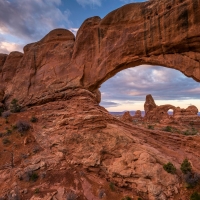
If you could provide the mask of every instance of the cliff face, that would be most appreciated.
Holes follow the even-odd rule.
[[[199,136],[188,137],[181,135],[149,130],[121,122],[110,114],[103,108],[98,105],[101,98],[98,89],[102,83],[120,71],[124,69],[142,64],[148,64],[161,65],[179,70],[188,76],[200,82],[200,0],[163,0],[126,5],[110,13],[102,20],[98,17],[87,19],[82,25],[77,34],[76,39],[69,30],[57,29],[52,31],[40,41],[24,46],[24,54],[15,51],[8,55],[0,54],[1,92],[4,96],[0,99],[8,108],[12,99],[16,98],[22,106],[26,107],[26,111],[18,114],[12,114],[9,121],[14,124],[19,119],[25,120],[30,119],[33,115],[38,118],[38,122],[32,125],[32,129],[27,133],[27,137],[17,138],[16,142],[12,142],[5,147],[1,143],[0,154],[3,158],[0,163],[0,173],[1,195],[12,196],[12,192],[20,191],[23,199],[40,199],[35,197],[31,188],[40,187],[43,195],[42,199],[66,199],[67,189],[72,188],[84,199],[98,199],[98,188],[104,187],[103,181],[107,180],[122,188],[130,189],[145,199],[177,199],[181,196],[183,200],[187,198],[180,180],[180,170],[174,175],[166,173],[162,165],[172,161],[178,170],[184,158],[188,158],[196,172],[200,173],[199,152]],[[40,182],[30,185],[24,182],[24,176],[35,171],[39,172]],[[76,186],[72,185],[62,179],[65,173],[73,173]],[[88,191],[87,174],[92,174],[99,182],[89,186],[92,190]],[[13,124],[8,124],[2,118],[0,131]],[[75,167],[84,171],[85,175],[81,177],[74,171]],[[23,186],[28,188],[28,193],[22,190]],[[104,198],[117,199],[108,195]],[[10,137],[7,133],[1,136]],[[35,145],[38,150],[33,152]],[[42,179],[44,172],[47,176]],[[51,178],[53,173],[55,179]],[[25,157],[20,156],[24,153]],[[95,195],[92,191],[96,191]]]
[[[200,82],[200,49],[199,45],[200,39],[199,35],[200,29],[200,4],[199,0],[186,0],[182,1],[178,0],[162,1],[152,1],[135,4],[135,3],[126,5],[110,13],[102,20],[98,17],[89,18],[84,22],[79,30],[75,39],[72,33],[66,30],[60,29],[52,31],[40,41],[24,47],[24,55],[16,55],[16,53],[11,53],[5,61],[6,55],[0,55],[0,66],[5,69],[2,73],[3,79],[7,79],[9,87],[5,85],[5,94],[8,100],[14,97],[18,98],[24,105],[34,104],[43,101],[49,101],[48,99],[55,98],[60,92],[70,88],[85,88],[95,93],[102,83],[120,71],[124,69],[142,64],[149,64],[165,66],[176,69]],[[19,87],[21,93],[17,92]]]

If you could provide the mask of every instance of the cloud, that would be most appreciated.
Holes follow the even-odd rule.
[[[115,107],[121,104],[114,102],[103,101],[102,100],[101,105],[108,108],[111,107]]]
[[[124,70],[105,82],[100,89],[102,93],[102,100],[110,102],[119,102],[121,103],[127,101],[145,101],[146,94],[152,94],[155,100],[181,100],[196,99],[200,99],[200,84],[192,79],[187,77],[180,72],[176,70],[163,67],[154,66],[150,66],[144,65],[146,66],[141,66]]]
[[[3,53],[9,54],[10,52],[15,51],[21,51],[21,53],[23,48],[22,45],[17,44],[15,43],[11,43],[3,41],[4,42],[0,42],[0,52]]]
[[[91,6],[101,6],[101,0],[76,0],[80,5],[84,7],[88,5]]]
[[[78,28],[71,28],[69,29],[76,37],[77,31],[78,33]]]
[[[36,41],[40,39],[46,35],[49,31],[58,27],[63,28],[66,26],[71,27],[72,23],[69,19],[70,14],[70,10],[66,10],[63,12],[57,7],[61,5],[61,0],[4,0],[0,0],[0,34],[8,34],[20,38],[24,40],[24,44]]]

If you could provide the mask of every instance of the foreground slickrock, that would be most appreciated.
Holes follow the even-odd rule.
[[[200,139],[198,135],[187,137],[183,135],[150,130],[127,123],[122,122],[108,113],[103,107],[99,106],[101,95],[98,89],[102,83],[120,71],[127,68],[145,64],[161,65],[179,70],[188,76],[200,82],[200,0],[195,0],[163,0],[134,4],[129,4],[110,13],[103,19],[95,17],[86,20],[79,29],[76,38],[70,31],[62,29],[53,30],[41,40],[24,47],[24,54],[17,52],[13,52],[8,55],[0,54],[0,90],[2,106],[8,109],[11,101],[15,98],[23,108],[23,112],[9,116],[6,120],[2,118],[0,127],[2,142],[0,149],[0,195],[9,199],[17,198],[34,200],[45,199],[66,199],[70,191],[77,195],[77,199],[121,199],[127,195],[151,200],[180,199],[188,199],[188,193],[185,189],[180,169],[180,165],[185,158],[189,159],[195,172],[200,174]],[[25,134],[19,134],[13,125],[19,120],[28,120],[33,116],[37,117],[38,122],[31,124],[32,128]],[[177,168],[177,174],[169,174],[163,169],[163,165],[171,161]],[[110,182],[110,190],[108,186]]]

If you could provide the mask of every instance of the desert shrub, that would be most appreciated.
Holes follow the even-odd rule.
[[[183,131],[183,135],[190,135],[189,130],[185,130],[187,131]]]
[[[166,163],[168,164],[163,165],[164,170],[168,172],[169,173],[174,174],[176,171],[176,169],[174,165],[170,162]]]
[[[193,173],[189,172],[184,176],[185,182],[189,185],[186,187],[192,188],[196,186],[200,179],[200,177],[197,173]]]
[[[32,116],[30,120],[32,123],[35,123],[39,120],[34,116]]]
[[[35,191],[36,194],[40,192],[39,188],[36,188]]]
[[[0,116],[2,116],[2,114],[4,111],[4,110],[1,106],[0,111]]]
[[[76,200],[78,196],[72,191],[71,190],[68,194],[67,192],[66,200]]]
[[[20,181],[21,180],[28,182],[33,181],[31,182],[36,182],[38,180],[39,176],[36,172],[32,171],[28,171],[24,173],[18,177]]]
[[[99,191],[99,196],[98,194],[100,200],[101,199],[102,199],[105,193],[105,190],[101,189]]]
[[[200,200],[200,194],[196,192],[195,191],[192,195],[191,193],[190,200]]]
[[[29,180],[35,182],[36,182],[39,177],[39,175],[35,172],[31,172],[29,175]]]
[[[148,125],[148,129],[154,130],[154,126],[152,125]]]
[[[115,184],[112,182],[111,183],[110,181],[109,186],[112,191],[115,191]]]
[[[165,126],[167,127],[163,128],[163,131],[170,132],[172,132],[172,127],[170,126]]]
[[[194,122],[192,121],[188,123],[190,124],[188,125],[193,126],[194,124]]]
[[[3,118],[7,118],[11,115],[10,111],[6,111],[1,114],[1,115]]]
[[[187,158],[182,162],[181,167],[182,168],[180,168],[183,173],[186,174],[189,172],[191,172],[192,168],[191,164],[188,160]]]
[[[139,197],[138,200],[142,200],[143,199]]]
[[[34,146],[32,152],[35,154],[40,151],[40,147],[38,146]]]
[[[21,111],[21,107],[18,103],[18,100],[17,99],[13,99],[11,102],[10,107],[10,111],[14,113],[20,112]]]
[[[8,128],[6,128],[6,132],[5,135],[8,136],[12,134],[12,130],[11,130]]]
[[[23,153],[19,156],[23,159],[29,158],[28,157],[28,155],[27,154],[23,154]]]
[[[1,106],[0,109],[0,117],[1,115],[4,111],[4,110]]]
[[[128,196],[125,197],[121,199],[123,200],[132,200],[132,198]]]
[[[28,131],[31,127],[29,123],[25,121],[18,121],[16,124],[16,126],[19,132],[22,133]]]
[[[12,124],[14,125],[11,125],[12,130],[18,129],[17,128],[16,124]]]
[[[198,133],[198,129],[197,131],[193,126],[191,131],[192,133],[192,135],[196,135]]]
[[[9,139],[7,138],[3,138],[2,140],[3,144],[7,144],[11,143]]]
[[[193,126],[191,130],[187,130],[183,132],[181,132],[185,135],[196,135],[198,133],[198,129],[197,131]]]

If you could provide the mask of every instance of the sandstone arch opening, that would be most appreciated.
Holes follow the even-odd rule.
[[[158,105],[170,104],[176,107],[187,108],[190,104],[195,105],[199,110],[200,106],[197,99],[200,99],[200,95],[197,93],[200,91],[200,87],[199,83],[190,78],[187,77],[179,71],[174,69],[158,66],[142,65],[137,67],[129,68],[118,73],[104,83],[102,85],[100,89],[102,96],[102,100],[100,105],[104,106],[108,111],[113,112],[122,112],[126,110],[132,111],[141,110],[143,115],[144,109],[145,96],[148,94],[152,94]],[[174,113],[174,109],[170,108],[168,110],[172,112],[170,115]]]
[[[173,116],[174,114],[174,110],[173,109],[169,109],[167,112],[169,116]]]

